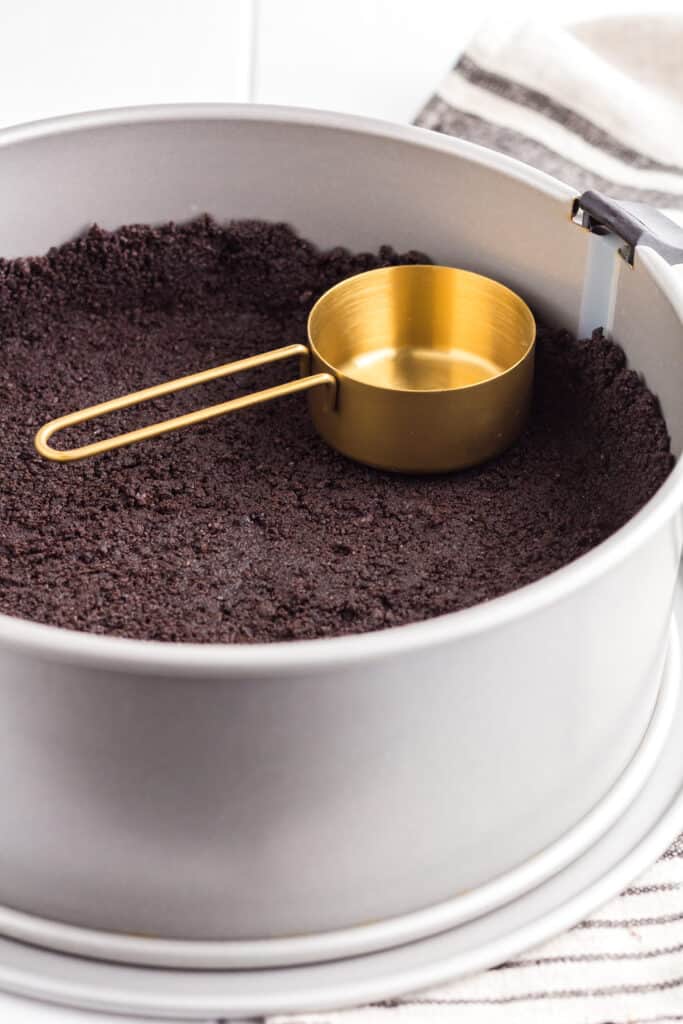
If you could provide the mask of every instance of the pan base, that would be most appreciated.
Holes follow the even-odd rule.
[[[107,963],[54,952],[0,937],[0,989],[54,1003],[99,1011],[159,1018],[208,1019],[219,1017],[244,1017],[336,1009],[398,996],[474,973],[500,963],[574,925],[621,890],[660,855],[683,827],[683,765],[679,754],[683,740],[683,704],[679,695],[679,677],[670,677],[670,727],[664,748],[642,789],[618,820],[581,856],[539,886],[487,915],[437,935],[393,949],[329,963],[261,970],[185,971]],[[677,619],[683,619],[683,597],[679,593]]]

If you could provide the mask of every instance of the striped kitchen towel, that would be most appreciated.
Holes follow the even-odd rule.
[[[417,124],[510,154],[574,186],[579,192],[592,187],[617,198],[639,199],[666,209],[683,209],[683,16],[643,16],[603,18],[566,27],[535,21],[524,24],[501,18],[483,27],[417,117]]]
[[[353,1010],[272,1018],[268,1024],[656,1024],[683,1022],[683,835],[646,874],[597,913],[555,939],[489,971],[401,999],[376,1003]]]
[[[522,159],[582,190],[593,187],[619,198],[641,199],[672,211],[683,211],[683,18],[641,16],[603,19],[563,28],[537,22],[522,25],[498,20],[480,31],[415,120],[418,125],[469,140]],[[276,1024],[392,1024],[664,1024],[683,1021],[683,835],[645,875],[600,911],[559,937],[495,969],[413,996],[347,1011],[280,1018]]]

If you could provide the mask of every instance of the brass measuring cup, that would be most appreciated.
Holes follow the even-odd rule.
[[[328,290],[315,302],[308,319],[308,345],[294,344],[172,380],[59,417],[41,427],[35,437],[36,450],[46,458],[64,462],[78,460],[208,420],[294,392],[308,390],[309,411],[318,434],[334,448],[353,459],[377,468],[409,473],[446,472],[480,463],[503,451],[516,439],[523,425],[531,396],[536,328],[532,313],[520,297],[502,284],[478,274],[446,266],[406,265],[373,270],[345,279]],[[296,356],[301,357],[301,375],[298,379],[73,449],[55,449],[47,443],[56,432],[114,411],[254,367]]]

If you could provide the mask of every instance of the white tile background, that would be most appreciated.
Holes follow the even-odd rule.
[[[77,110],[155,102],[202,101],[282,103],[333,109],[404,121],[411,119],[483,20],[511,13],[511,0],[328,0],[115,0],[0,0],[0,126]],[[516,15],[564,21],[653,9],[652,0],[543,0],[522,0],[513,6]],[[0,994],[0,1024],[116,1024],[121,1018],[54,1007]],[[655,0],[655,10],[683,11],[683,0]]]
[[[442,74],[447,70],[475,29],[487,18],[512,13],[563,21],[650,8],[683,10],[683,0],[649,0],[521,0],[513,5],[510,0],[359,0],[115,0],[0,0],[0,126],[76,110],[140,103],[198,100],[295,104],[348,111],[397,120],[410,120]]]

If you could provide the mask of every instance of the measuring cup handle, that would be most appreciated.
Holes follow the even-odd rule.
[[[295,356],[309,355],[309,349],[304,344],[293,344],[159,384],[64,415],[45,424],[38,430],[34,440],[35,448],[41,456],[54,461],[64,462],[75,461],[155,437],[283,396],[323,385],[336,387],[336,380],[331,374],[323,372],[297,379],[144,427],[72,449],[55,449],[47,443],[54,434],[68,427],[106,415],[112,412],[252,368]]]

